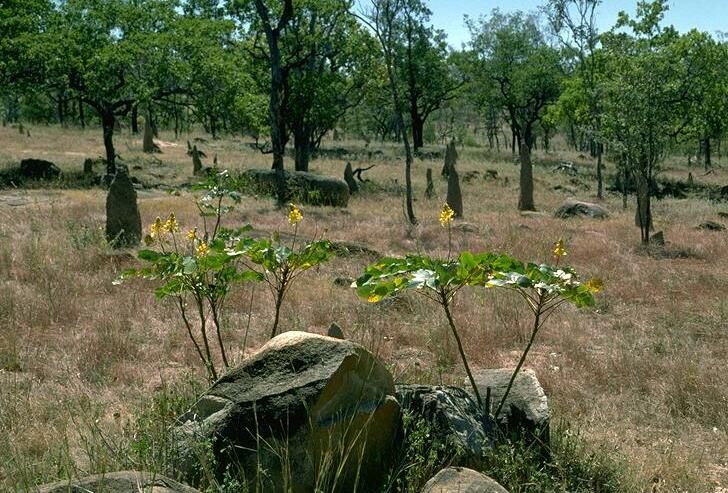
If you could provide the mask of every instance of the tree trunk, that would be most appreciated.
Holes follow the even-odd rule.
[[[85,119],[84,104],[81,97],[79,95],[78,102],[78,108],[80,125],[82,129],[85,129]]]
[[[530,157],[531,151],[530,145],[531,141],[530,129],[526,128],[523,140],[520,146],[520,185],[518,209],[522,211],[535,211],[533,193],[534,189],[533,182],[533,175],[531,159]]]
[[[303,128],[298,128],[294,129],[294,139],[295,161],[295,171],[308,171],[311,151],[311,138],[304,125]]]
[[[107,170],[107,175],[112,176],[116,174],[115,157],[115,151],[113,141],[113,137],[115,121],[115,116],[112,110],[104,109],[101,113],[103,133],[103,137],[106,154]]]
[[[411,114],[412,133],[413,139],[413,149],[416,154],[424,145],[423,136],[424,125],[424,121],[421,117],[416,107],[412,109]]]
[[[640,226],[642,244],[649,244],[650,232],[652,225],[651,211],[650,182],[650,177],[646,177],[641,173],[638,180],[636,221],[639,228]]]
[[[602,162],[603,146],[600,142],[597,145],[597,165],[596,169],[597,181],[597,198],[603,199],[603,164]]]
[[[511,126],[511,134],[512,132],[511,139],[511,145],[512,155],[515,156],[517,151],[516,150],[516,142],[517,140],[515,127]]]
[[[131,128],[132,134],[136,134],[135,135],[139,133],[138,118],[138,106],[139,105],[135,104],[132,106],[131,115]]]
[[[712,152],[711,145],[710,137],[705,137],[703,140],[704,165],[705,172],[712,168],[711,153]]]

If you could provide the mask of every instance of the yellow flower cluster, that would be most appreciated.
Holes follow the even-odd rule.
[[[288,220],[291,225],[295,225],[299,223],[299,222],[303,220],[303,214],[297,206],[290,202],[289,207]]]
[[[584,285],[591,293],[595,294],[601,291],[603,287],[603,282],[601,279],[597,278],[592,278],[585,282]]]
[[[454,213],[453,209],[446,203],[445,203],[440,213],[439,220],[442,227],[446,227],[450,223],[453,221]]]
[[[197,233],[197,229],[195,228],[192,229],[187,232],[187,237],[189,241],[194,241],[197,239],[198,239]]]
[[[562,257],[567,255],[567,252],[565,248],[565,242],[562,240],[564,239],[560,239],[555,242],[553,250],[553,255],[558,258],[558,257]]]
[[[170,213],[170,214],[163,226],[163,231],[170,233],[179,232],[179,227],[174,213]]]
[[[196,253],[198,257],[202,257],[206,256],[209,252],[209,248],[207,244],[204,242],[200,242],[200,243],[197,248]]]
[[[158,215],[154,222],[150,226],[150,232],[149,236],[154,239],[159,237],[164,231],[164,225],[161,219]]]

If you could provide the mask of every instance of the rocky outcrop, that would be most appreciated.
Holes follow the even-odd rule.
[[[341,207],[347,207],[350,194],[350,189],[346,182],[340,179],[311,173],[298,171],[292,172],[284,171],[283,175],[285,183],[285,194],[284,201],[293,201],[304,204]],[[256,194],[277,197],[279,190],[278,175],[275,170],[263,169],[250,169],[243,172],[242,177],[248,190]]]
[[[160,475],[146,472],[134,471],[123,471],[111,473],[99,474],[76,480],[65,480],[41,486],[36,489],[28,491],[27,493],[137,493],[143,492],[158,493],[201,493],[195,489]]]
[[[217,472],[221,475],[227,471],[261,486],[265,492],[289,491],[299,493],[318,491],[365,492],[376,491],[387,472],[399,425],[399,405],[395,399],[392,377],[384,365],[363,347],[353,342],[304,332],[286,332],[272,339],[252,356],[215,383],[180,421],[178,449],[184,455],[180,464],[186,475],[194,477],[197,470],[195,456],[190,454],[201,445],[211,447],[217,462]]]
[[[483,416],[470,394],[461,388],[449,386],[400,385],[396,386],[396,396],[404,413],[409,413],[419,419],[425,420],[431,427],[430,440],[445,445],[447,450],[452,452],[450,464],[474,466],[479,463],[489,442],[483,426]]]
[[[559,218],[582,217],[589,217],[599,219],[605,219],[609,217],[609,211],[605,208],[597,204],[569,199],[560,206],[555,213],[555,217]]]
[[[495,481],[487,476],[471,469],[456,467],[450,467],[443,469],[427,482],[421,493],[508,493],[508,491]]]

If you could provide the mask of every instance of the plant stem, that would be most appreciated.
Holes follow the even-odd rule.
[[[484,412],[488,412],[485,408],[478,389],[468,363],[463,347],[462,343],[449,308],[449,303],[446,292],[441,288],[439,293],[441,297],[440,302],[445,312],[449,325],[457,343],[459,352],[467,375],[479,406]]]
[[[542,294],[539,298],[539,302],[534,310],[534,323],[531,336],[527,345],[511,377],[504,393],[494,414],[494,419],[497,419],[503,407],[516,378],[526,358],[538,332],[540,328],[542,311],[544,299]]]
[[[217,305],[217,301],[212,297],[208,297],[208,301],[210,305],[211,311],[213,318],[213,322],[215,326],[216,331],[216,335],[222,358],[225,370],[230,366],[227,359],[226,352],[222,339],[221,332],[221,326],[218,314]]]
[[[271,339],[276,336],[279,322],[280,314],[280,310],[282,305],[283,299],[285,292],[285,279],[281,286],[277,287],[276,290],[275,316],[271,334]]]

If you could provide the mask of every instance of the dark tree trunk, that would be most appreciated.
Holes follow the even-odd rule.
[[[107,168],[107,175],[112,176],[116,174],[115,157],[115,151],[113,141],[113,137],[115,121],[115,116],[113,110],[104,109],[101,113],[103,133],[103,137],[106,154]]]
[[[217,139],[217,123],[216,119],[214,115],[209,115],[210,132],[213,139]]]
[[[78,107],[79,119],[80,125],[82,129],[85,129],[85,118],[84,105],[83,101],[81,97],[79,97],[78,100]]]
[[[638,181],[637,199],[636,222],[640,228],[641,234],[641,240],[644,245],[649,244],[650,236],[650,231],[652,227],[650,183],[651,177],[640,174]]]
[[[597,145],[597,165],[596,169],[597,181],[597,196],[599,199],[603,199],[603,164],[602,160],[603,150],[603,144],[599,143]]]
[[[703,140],[703,146],[702,144],[703,149],[704,159],[704,168],[707,172],[712,166],[712,153],[710,137],[705,137]]]
[[[424,128],[424,121],[421,117],[416,106],[411,109],[411,121],[412,127],[413,145],[413,149],[415,153],[424,146],[423,132]]]
[[[310,132],[307,132],[306,125],[297,125],[294,131],[295,165],[295,171],[308,171],[311,151],[311,137]]]
[[[533,175],[531,159],[531,149],[530,145],[532,141],[531,131],[529,127],[526,127],[520,147],[520,185],[518,209],[522,211],[535,211],[533,193],[534,189],[533,182]]]
[[[138,104],[134,104],[132,107],[131,112],[131,128],[132,134],[136,134],[135,135],[139,133],[138,116]]]
[[[516,154],[516,143],[517,139],[516,134],[516,129],[512,125],[511,130],[512,135],[511,138],[511,145],[512,155],[515,156]]]

